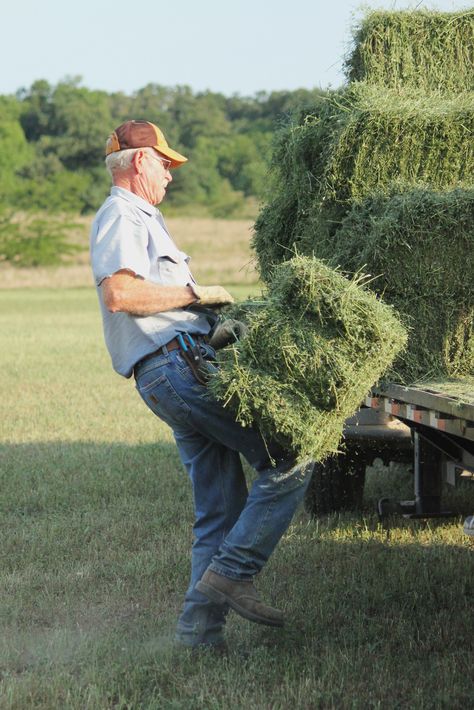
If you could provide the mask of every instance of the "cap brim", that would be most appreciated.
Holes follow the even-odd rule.
[[[152,147],[158,152],[167,158],[171,161],[171,168],[177,168],[189,160],[182,155],[168,147],[160,146],[156,145]]]

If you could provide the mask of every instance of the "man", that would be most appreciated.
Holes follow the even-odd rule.
[[[180,456],[192,482],[195,512],[191,578],[177,627],[176,640],[185,646],[223,648],[223,628],[229,607],[251,621],[277,627],[283,626],[283,613],[260,601],[252,579],[260,571],[289,524],[309,482],[309,467],[293,467],[294,459],[273,442],[265,442],[257,429],[240,426],[226,408],[211,397],[202,375],[202,364],[212,371],[215,352],[212,346],[219,338],[218,328],[209,342],[209,335],[216,319],[209,308],[233,302],[230,294],[220,286],[202,287],[195,282],[188,266],[189,257],[174,243],[156,206],[162,202],[172,178],[170,170],[181,166],[187,159],[169,147],[160,128],[146,121],[127,121],[113,132],[106,143],[106,165],[114,181],[111,193],[99,210],[91,229],[91,261],[102,313],[105,339],[115,370],[126,378],[134,375],[137,390],[148,407],[172,428]],[[239,454],[243,455],[259,474],[248,494]]]

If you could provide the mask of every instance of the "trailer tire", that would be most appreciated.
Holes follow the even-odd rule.
[[[344,510],[356,510],[361,507],[364,487],[366,462],[364,457],[356,449],[332,456],[321,463],[315,463],[310,483],[305,498],[305,508],[314,517],[325,515]]]

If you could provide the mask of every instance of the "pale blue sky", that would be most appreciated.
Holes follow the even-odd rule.
[[[54,84],[67,76],[82,75],[84,87],[131,93],[151,82],[169,86],[188,84],[195,92],[208,89],[226,94],[253,95],[256,91],[337,86],[344,82],[342,70],[343,58],[351,40],[351,27],[360,15],[360,3],[349,0],[232,0],[170,0],[166,2],[147,0],[77,0],[73,3],[67,0],[19,0],[7,3],[2,12],[2,39],[0,47],[0,94],[13,93],[21,87],[29,87],[35,79],[45,79]],[[368,7],[396,9],[420,7],[448,11],[466,9],[474,4],[453,0],[410,1],[404,0],[379,0]]]

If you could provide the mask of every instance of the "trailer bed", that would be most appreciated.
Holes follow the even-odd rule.
[[[442,432],[474,441],[474,378],[460,378],[427,382],[407,386],[391,383],[387,383],[374,387],[366,399],[365,405],[385,412],[399,418],[436,429]]]

